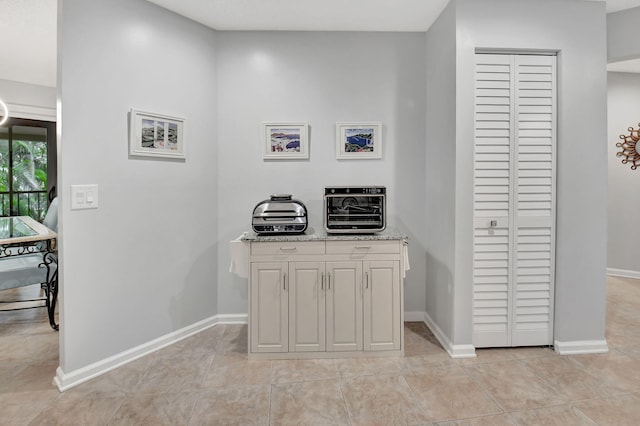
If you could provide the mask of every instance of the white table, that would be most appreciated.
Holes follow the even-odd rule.
[[[57,233],[27,216],[13,216],[9,217],[0,217],[0,259],[42,253],[42,267],[47,268],[46,282],[41,284],[45,292],[45,301],[50,324],[53,329],[57,330],[59,326],[55,323],[54,314],[58,291],[57,266],[57,257],[55,249]]]

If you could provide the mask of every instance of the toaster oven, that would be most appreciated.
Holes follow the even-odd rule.
[[[252,229],[258,234],[293,234],[304,233],[308,226],[307,217],[307,211],[305,205],[301,202],[292,198],[291,194],[276,194],[271,196],[269,200],[264,200],[256,205],[253,211],[252,218]]]
[[[372,187],[325,187],[324,202],[324,228],[329,233],[374,233],[384,230],[386,226],[386,188],[378,186]]]

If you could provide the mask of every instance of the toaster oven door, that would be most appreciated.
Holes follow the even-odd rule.
[[[368,232],[377,232],[385,229],[385,198],[384,194],[372,195],[352,194],[354,195],[345,194],[335,195],[327,194],[325,197],[325,227],[328,232],[345,233]]]

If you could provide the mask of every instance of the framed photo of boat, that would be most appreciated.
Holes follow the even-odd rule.
[[[336,125],[336,159],[382,159],[382,123],[378,122],[362,122],[354,123],[338,122]]]
[[[129,156],[137,156],[167,158],[175,159],[186,160],[185,148],[186,142],[185,136],[186,124],[186,119],[178,117],[142,111],[132,108],[129,117],[130,121],[129,152]]]
[[[264,148],[263,155],[263,160],[278,159],[296,160],[309,158],[308,122],[263,122],[263,133],[264,137],[263,144]]]

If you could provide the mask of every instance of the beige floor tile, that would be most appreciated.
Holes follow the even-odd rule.
[[[473,380],[460,366],[446,366],[404,375],[406,381],[418,398],[423,410],[430,421],[457,419],[502,413],[502,411],[492,400]]]
[[[271,380],[271,361],[257,360],[259,361],[248,361],[245,363],[210,369],[203,382],[202,387],[207,389],[241,387],[252,385],[263,385],[270,384]]]
[[[8,389],[12,392],[22,392],[45,391],[53,389],[58,389],[53,385],[52,381],[55,376],[57,364],[43,364],[35,363],[29,365],[22,369],[15,375],[10,380],[8,384]]]
[[[353,358],[335,359],[335,364],[339,374],[342,377],[353,377],[358,376],[397,373],[401,371],[402,365],[396,357],[392,357],[388,358]]]
[[[31,401],[19,403],[13,402],[2,404],[0,422],[0,426],[10,426],[27,425],[47,407],[51,404],[51,400],[37,400],[35,401],[31,400]]]
[[[509,414],[505,413],[505,414],[494,415],[458,420],[439,422],[435,423],[435,425],[440,426],[515,426],[516,424]]]
[[[38,339],[33,339],[25,338],[25,336],[16,334],[18,335],[10,335],[2,338],[2,345],[0,345],[0,364],[24,362],[29,361],[33,362],[38,361],[36,354],[41,352],[44,346],[49,346],[49,342]]]
[[[170,357],[181,357],[187,354],[204,353],[214,353],[222,340],[223,335],[225,330],[221,327],[212,327],[210,328],[184,339],[158,351],[158,355],[169,358]]]
[[[603,399],[599,399],[578,403],[577,408],[598,424],[604,426],[636,426],[640,424],[640,395],[636,394],[629,394]]]
[[[223,353],[217,352],[211,365],[211,369],[215,368],[226,367],[234,365],[240,365],[245,364],[250,361],[247,353],[237,353],[231,352],[227,353]]]
[[[280,360],[272,361],[271,368],[271,383],[276,384],[297,382],[313,380],[328,379],[337,379],[338,373],[333,359],[315,359],[311,360]]]
[[[60,401],[53,403],[44,409],[31,423],[33,425],[43,426],[52,425],[59,425],[72,426],[76,425],[91,426],[99,426],[106,425],[123,402],[123,398],[103,398],[99,399],[91,399],[71,401]]]
[[[454,364],[450,356],[444,352],[415,356],[408,356],[397,358],[397,362],[402,372],[416,371],[435,368],[439,366],[452,365]]]
[[[514,422],[519,426],[579,426],[598,425],[581,411],[574,406],[570,405],[560,405],[562,406],[547,407],[539,409],[511,413],[510,415]]]
[[[271,413],[270,424],[275,425],[349,425],[349,417],[339,384],[337,379],[273,385],[271,389]]]
[[[517,347],[515,348],[510,348],[510,352],[513,357],[517,359],[527,359],[547,357],[556,357],[560,356],[551,348],[547,347]]]
[[[527,365],[532,372],[552,388],[555,393],[566,400],[581,400],[602,397],[620,393],[621,389],[614,384],[597,378],[590,374],[584,369],[567,357],[555,356],[557,357],[546,357],[526,360]]]
[[[186,356],[183,358],[157,358],[152,360],[139,382],[134,391],[142,394],[157,393],[176,393],[182,391],[189,391],[201,389],[203,380],[207,373],[211,364],[215,354],[199,353],[191,356]]]
[[[147,356],[131,362],[106,374],[100,376],[70,389],[61,394],[61,399],[65,400],[112,397],[123,397],[134,393],[152,361],[152,356]]]
[[[640,281],[608,277],[607,282],[607,315],[606,334],[611,353],[603,355],[560,356],[547,348],[480,349],[477,359],[452,360],[423,322],[405,323],[405,356],[397,358],[288,361],[249,360],[247,354],[247,327],[243,325],[217,325],[137,361],[132,362],[61,394],[51,382],[58,362],[59,334],[50,329],[45,309],[33,309],[0,314],[0,425],[81,424],[157,424],[183,424],[189,417],[189,404],[193,404],[192,424],[268,424],[270,415],[273,423],[317,424],[322,415],[327,423],[350,424],[429,424],[428,405],[420,405],[431,398],[433,408],[464,382],[456,372],[462,370],[495,402],[513,408],[512,412],[440,422],[449,425],[484,425],[591,424],[589,419],[600,424],[639,425],[637,409],[640,398]],[[348,416],[345,422],[339,413],[328,415],[339,403],[333,391],[337,379]],[[438,395],[423,383],[432,383],[434,376],[440,378]],[[451,398],[452,404],[463,404],[460,413],[468,409],[467,399]],[[471,384],[458,393],[476,392]],[[36,295],[38,288],[25,289]]]
[[[109,426],[124,425],[145,425],[154,426],[165,425],[169,426],[188,425],[196,402],[199,396],[199,393],[180,393],[178,394],[161,394],[134,396],[125,400],[109,422]]]
[[[586,372],[595,377],[619,389],[624,392],[640,391],[640,370],[637,360],[622,353],[614,349],[608,353],[604,354],[580,355],[572,356],[571,359],[583,367]]]
[[[433,354],[446,354],[446,351],[439,345],[422,338],[418,340],[405,340],[404,355],[407,356],[417,356]]]
[[[504,411],[515,411],[553,405],[558,405],[568,401],[556,394],[551,387],[547,385],[540,379],[526,366],[525,361],[515,360],[513,361],[502,361],[465,366],[465,368],[477,382],[498,404]]]
[[[58,399],[61,395],[57,388],[53,386],[49,389],[43,390],[15,391],[8,386],[11,384],[4,385],[1,393],[0,391],[0,414],[1,412],[1,408],[12,404],[30,404],[28,403],[38,404],[41,402],[48,404]]]
[[[217,352],[226,353],[248,353],[248,331],[246,325],[225,325],[225,331],[217,348]]]
[[[422,410],[420,405],[404,378],[399,375],[379,375],[377,376],[365,376],[341,379],[341,388],[351,420],[353,425],[365,425],[369,426],[391,424],[424,424],[430,422]]]
[[[485,349],[476,349],[476,357],[472,358],[465,358],[455,359],[456,363],[464,365],[473,364],[480,364],[499,361],[506,361],[516,359],[513,348],[489,348]]]
[[[208,390],[201,393],[195,406],[191,418],[190,425],[196,426],[201,425],[269,425],[269,385],[261,385],[259,386],[249,386],[227,389]]]

